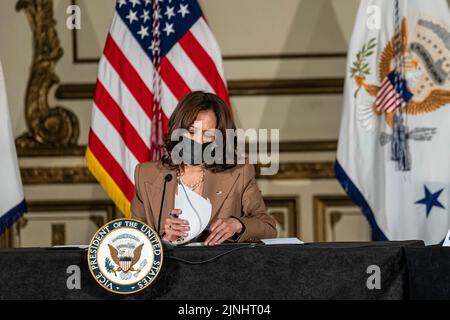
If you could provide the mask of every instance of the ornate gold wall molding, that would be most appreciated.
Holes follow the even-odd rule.
[[[86,167],[36,167],[32,168],[20,168],[21,173],[22,181],[24,185],[34,185],[57,184],[84,184],[97,183],[96,179],[94,178]]]
[[[23,185],[63,184],[88,184],[97,183],[96,179],[94,178],[86,167],[79,166],[75,167],[36,167],[20,168]],[[280,164],[278,175],[270,176],[260,176],[260,165],[256,166],[257,179],[264,179],[275,180],[282,179],[297,180],[308,179],[312,180],[323,179],[335,179],[333,162],[288,162]]]
[[[248,96],[271,95],[314,95],[318,94],[322,95],[329,94],[342,94],[344,80],[341,78],[319,78],[315,79],[279,79],[269,80],[265,79],[257,80],[247,80],[229,81],[229,96]]]
[[[28,157],[26,158],[43,157],[83,157],[86,152],[86,146],[76,145],[78,146],[55,148],[46,148],[42,147],[36,148],[23,148],[17,147],[17,153],[19,158]]]
[[[287,234],[282,235],[288,237],[300,237],[301,232],[300,231],[299,225],[301,213],[300,214],[299,195],[295,195],[275,196],[264,196],[264,200],[269,213],[277,222],[282,228],[287,230]]]
[[[298,180],[302,180],[307,179],[307,180],[330,179],[335,179],[334,166],[334,162],[284,162],[279,164],[279,172],[275,175],[272,176],[260,175],[260,169],[261,165],[256,165],[257,178],[260,179],[277,180],[281,179]]]
[[[348,207],[355,206],[351,199],[344,195],[318,195],[313,197],[313,205],[314,237],[314,242],[320,242],[331,241],[327,237],[326,212],[328,207]],[[333,228],[336,223],[342,217],[342,213],[337,211],[332,213],[331,218],[331,223]]]
[[[300,153],[309,152],[313,153],[318,152],[336,152],[337,146],[337,140],[318,140],[316,141],[280,141],[279,146],[279,153]],[[17,151],[19,157],[65,157],[84,156],[86,152],[86,145],[78,145],[73,147],[53,148],[42,148],[36,149],[22,148],[18,148]],[[271,149],[270,141],[268,144],[268,153]],[[246,143],[246,150],[250,150],[249,145]]]
[[[293,152],[291,153],[302,152],[336,152],[337,148],[337,140],[312,140],[310,141],[280,141],[279,148],[279,152],[284,153]],[[270,144],[267,149],[270,150]],[[248,151],[248,146],[247,149]]]
[[[63,53],[55,26],[56,22],[54,18],[52,0],[19,0],[16,5],[17,12],[23,10],[30,24],[33,35],[33,56],[30,76],[25,97],[25,114],[28,131],[15,140],[19,149],[34,148],[56,148],[76,145],[79,135],[79,125],[78,120],[74,113],[61,106],[50,107],[48,100],[49,91],[55,85],[59,84],[60,80],[55,72],[55,64],[62,58]]]
[[[237,80],[228,82],[229,96],[247,96],[270,95],[290,95],[333,94],[342,94],[344,79],[340,78],[320,78],[316,79],[277,79],[271,80],[267,79],[249,80]],[[56,92],[56,98],[63,100],[92,100],[95,92],[95,83],[89,84],[66,83],[59,86]]]

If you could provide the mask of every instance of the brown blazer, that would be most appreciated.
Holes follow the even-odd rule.
[[[210,223],[219,218],[237,217],[246,228],[237,241],[242,242],[253,242],[261,239],[274,238],[277,234],[274,219],[268,215],[261,193],[256,184],[254,166],[249,164],[235,166],[236,167],[223,172],[216,173],[206,170],[202,196],[209,198],[212,204],[212,213]],[[155,230],[157,229],[164,181],[164,177],[169,173],[173,175],[173,179],[167,183],[165,198],[162,214],[160,234],[163,233],[165,220],[173,209],[177,183],[176,171],[164,167],[160,161],[153,161],[138,165],[135,170],[135,195],[131,204],[131,210],[134,218],[143,221]]]

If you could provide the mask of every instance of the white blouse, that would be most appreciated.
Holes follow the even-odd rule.
[[[210,200],[204,198],[181,182],[178,182],[177,192],[175,195],[175,199],[174,208],[182,210],[182,214],[180,218],[188,221],[190,229],[186,238],[181,238],[174,242],[174,244],[184,244],[199,236],[207,227],[212,213],[212,206]]]

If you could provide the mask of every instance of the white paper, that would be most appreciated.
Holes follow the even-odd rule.
[[[450,230],[449,230],[444,241],[443,246],[444,247],[450,247]]]
[[[185,245],[188,247],[198,247],[205,246],[204,242],[193,242]]]
[[[179,183],[177,193],[175,196],[175,201],[174,208],[182,210],[180,218],[188,221],[190,229],[188,232],[189,236],[175,242],[175,244],[182,244],[188,242],[201,234],[207,226],[211,217],[212,210],[212,206],[209,200],[204,198],[186,186]]]
[[[305,243],[297,238],[275,238],[273,239],[266,239],[260,240],[266,245],[271,245],[290,244],[303,244]]]
[[[52,248],[72,248],[85,249],[89,248],[89,245],[55,245],[57,246],[52,246]]]

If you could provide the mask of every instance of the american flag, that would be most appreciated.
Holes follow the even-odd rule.
[[[125,216],[131,217],[130,203],[134,194],[134,170],[137,164],[161,157],[162,136],[167,132],[168,120],[179,100],[191,91],[200,90],[215,93],[230,105],[227,90],[219,47],[196,0],[119,0],[100,63],[92,116],[92,121],[86,158],[87,166]]]
[[[398,72],[392,71],[383,81],[379,90],[377,94],[376,99],[375,105],[378,112],[388,112],[390,113],[395,111],[399,108],[404,106],[412,97],[412,93],[408,92],[406,85],[406,81],[402,78]]]

